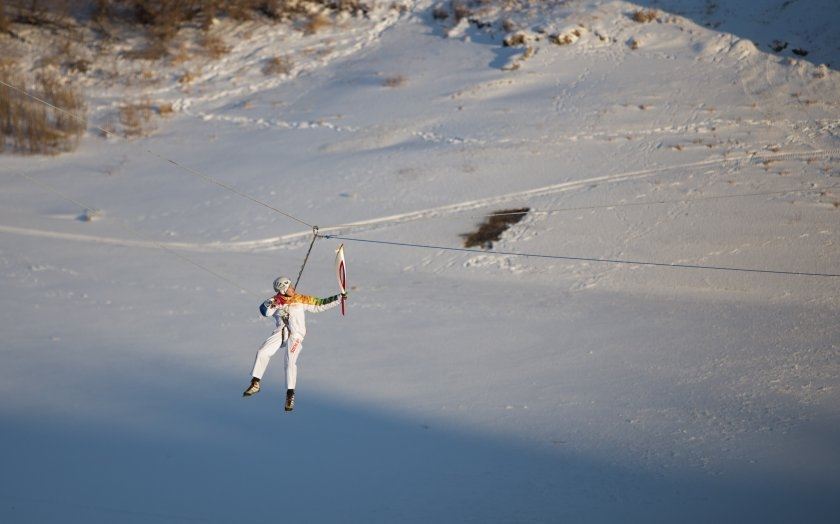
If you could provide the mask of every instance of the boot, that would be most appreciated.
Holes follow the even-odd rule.
[[[243,392],[243,396],[248,397],[253,395],[260,391],[260,378],[253,377],[251,381],[250,386]]]
[[[286,400],[284,408],[285,411],[288,412],[292,411],[294,408],[294,402],[295,400],[294,395],[295,389],[288,389],[286,395]]]

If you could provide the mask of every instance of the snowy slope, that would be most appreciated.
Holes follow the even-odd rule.
[[[286,519],[307,522],[805,521],[834,522],[840,509],[840,301],[840,279],[499,256],[346,242],[351,293],[348,315],[309,315],[295,413],[282,413],[283,359],[275,358],[257,398],[241,399],[255,351],[271,327],[255,310],[261,300],[155,246],[163,245],[263,296],[278,273],[295,276],[308,246],[308,228],[173,167],[146,150],[200,171],[318,226],[356,238],[456,247],[486,212],[525,205],[537,210],[507,232],[494,250],[569,256],[832,274],[840,273],[840,217],[837,43],[815,3],[792,2],[793,16],[729,6],[709,13],[707,1],[639,3],[605,1],[519,3],[513,11],[491,2],[474,7],[473,23],[433,19],[431,3],[419,2],[307,38],[278,28],[244,32],[234,49],[185,90],[176,81],[178,70],[161,69],[151,98],[174,103],[180,112],[146,138],[132,141],[88,135],[77,152],[53,158],[0,156],[0,324],[5,338],[0,348],[0,520],[11,522],[235,522]],[[323,296],[334,292],[333,240],[319,240],[302,279],[301,290]],[[102,125],[119,100],[143,96],[143,87],[90,79],[91,120]],[[762,40],[790,19],[798,23],[779,39],[807,35],[808,58],[772,53]],[[80,208],[19,176],[20,171],[104,212],[100,220],[79,222]],[[268,78],[259,71],[263,60],[280,52],[294,52],[296,68],[290,75]],[[799,192],[657,205],[565,210],[574,208],[788,190]],[[532,50],[502,46],[504,19],[524,34]],[[638,24],[629,15],[641,6],[662,9],[660,21]],[[578,28],[581,35],[565,46],[551,41]]]

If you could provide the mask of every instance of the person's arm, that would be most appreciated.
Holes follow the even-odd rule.
[[[274,297],[272,297],[263,302],[260,307],[260,313],[265,317],[269,317],[273,315],[277,311],[278,307],[275,302]]]
[[[312,296],[300,295],[300,303],[303,307],[306,312],[322,312],[337,306],[340,302],[341,295],[339,294],[324,298],[320,298]]]

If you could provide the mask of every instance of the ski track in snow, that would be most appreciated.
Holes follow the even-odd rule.
[[[345,234],[349,232],[361,232],[371,230],[384,225],[397,224],[455,214],[532,197],[542,196],[570,191],[593,184],[616,183],[643,178],[658,174],[731,163],[737,164],[755,161],[829,158],[840,157],[840,148],[805,152],[758,153],[727,158],[718,158],[676,165],[644,169],[559,183],[528,190],[520,191],[421,210],[319,228],[320,233]],[[280,248],[307,238],[313,233],[309,230],[256,240],[227,242],[221,241],[202,243],[153,241],[106,237],[11,226],[0,224],[0,232],[11,234],[92,243],[156,249],[161,247],[194,252],[244,252],[263,251]]]

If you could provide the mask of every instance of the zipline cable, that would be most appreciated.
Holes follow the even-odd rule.
[[[306,226],[310,228],[314,227],[314,225],[254,197],[240,191],[227,184],[226,184],[215,178],[183,165],[175,161],[156,153],[149,149],[144,149],[145,152],[159,159],[167,162],[186,172],[253,202],[258,204]],[[57,106],[25,90],[0,80],[0,84],[7,87],[32,99],[81,122],[98,130],[108,136],[117,136],[115,133],[95,124],[90,124],[86,118],[81,117],[74,113]]]
[[[516,211],[492,213],[470,216],[477,217],[510,216],[529,214],[548,214],[569,211],[592,210],[651,205],[678,203],[690,203],[700,201],[744,197],[762,196],[788,194],[792,193],[815,192],[838,188],[839,186],[828,186],[820,188],[795,189],[750,193],[743,193],[724,195],[712,195],[703,197],[639,202],[626,202],[613,204],[545,209],[531,209],[528,211]]]
[[[191,258],[181,254],[152,239],[150,239],[125,223],[117,219],[113,222],[119,227],[133,236],[143,239],[153,244],[159,249],[180,259],[232,285],[241,291],[262,299],[263,295],[248,289],[232,279],[196,261]],[[84,210],[94,210],[95,208],[80,202],[66,195],[62,192],[51,185],[20,172],[16,174],[72,203],[80,207]]]
[[[296,290],[307,262],[315,242],[319,237],[318,230],[318,226],[313,226],[313,234],[311,242],[300,269],[296,280],[294,286]]]
[[[390,241],[364,239],[327,234],[318,236],[327,239],[336,239],[346,241],[378,244],[394,246],[462,252],[478,253],[486,255],[507,256],[514,256],[549,259],[596,262],[616,264],[667,267],[682,269],[698,269],[728,271],[785,275],[828,277],[840,277],[840,274],[803,272],[799,271],[769,270],[760,269],[686,264],[598,258],[569,256],[501,251],[487,251],[479,249],[453,247]]]

